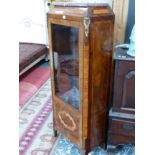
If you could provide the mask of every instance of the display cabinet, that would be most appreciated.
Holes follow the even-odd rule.
[[[54,7],[48,14],[48,31],[50,52],[51,68],[52,90],[52,98],[54,118],[54,127],[55,133],[58,131],[63,134],[81,149],[86,154],[93,148],[100,145],[105,145],[106,139],[106,125],[107,107],[109,99],[110,82],[111,76],[112,61],[113,39],[114,19],[114,15],[110,7],[105,4],[96,4],[64,3],[58,2],[60,3],[54,3]]]

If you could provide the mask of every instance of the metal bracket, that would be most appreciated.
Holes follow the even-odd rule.
[[[85,32],[86,37],[88,37],[89,32],[90,18],[91,17],[84,17],[84,21],[83,21]]]

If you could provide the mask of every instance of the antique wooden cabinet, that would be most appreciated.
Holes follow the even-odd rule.
[[[107,107],[109,99],[109,94],[111,74],[113,41],[114,18],[114,14],[108,5],[102,4],[90,4],[68,3],[60,3],[54,3],[54,9],[48,13],[48,27],[51,67],[52,91],[52,96],[54,116],[54,130],[60,132],[70,139],[74,143],[86,154],[93,148],[96,146],[105,144],[106,136],[106,121]]]
[[[114,73],[113,92],[113,96],[112,105],[110,106],[109,117],[108,141],[108,145],[111,146],[115,146],[119,144],[134,144],[135,142],[135,58],[130,56],[126,54],[127,50],[119,48],[114,52]]]

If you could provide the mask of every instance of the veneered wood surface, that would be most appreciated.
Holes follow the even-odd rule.
[[[112,10],[108,7],[103,7],[83,7],[82,9],[74,7],[56,7],[52,12],[48,14],[48,19],[49,39],[51,59],[52,81],[53,98],[54,118],[54,129],[58,130],[66,136],[80,148],[86,154],[93,148],[96,146],[101,145],[106,143],[106,121],[107,107],[109,100],[109,95],[111,74],[112,60],[113,39],[114,17]],[[51,32],[51,24],[57,24],[76,27],[79,29],[79,79],[80,101],[80,106],[79,110],[77,110],[65,103],[55,95],[54,84],[53,60],[53,56]],[[89,34],[87,38],[85,35],[85,28],[83,23],[84,17],[90,16],[90,21]]]
[[[54,18],[48,18],[48,22],[49,34],[50,51],[51,59],[52,80],[52,92],[53,98],[52,96],[53,101],[54,115],[54,123],[55,129],[60,131],[75,143],[81,148],[82,146],[83,141],[82,137],[83,131],[82,126],[82,93],[80,93],[80,100],[79,102],[80,106],[79,110],[77,110],[69,105],[65,103],[60,99],[56,96],[55,91],[54,83],[53,60],[53,50],[52,45],[51,24],[57,24],[62,25],[71,26],[75,27],[79,29],[79,51],[79,66],[80,70],[79,75],[79,88],[80,92],[83,92],[83,60],[82,62],[83,56],[83,47],[81,46],[81,42],[83,42],[83,35],[82,24],[79,22],[63,20],[59,20]],[[58,114],[64,111],[66,111],[73,119],[74,122],[75,120],[76,126],[79,128],[74,131],[74,132],[68,129],[70,128],[64,128],[62,127],[63,123],[61,122],[60,121],[60,117],[59,119]],[[67,117],[63,117],[64,121],[68,122],[68,121]]]
[[[48,17],[54,18],[61,19],[65,18],[65,20],[80,21],[83,21],[83,17],[89,16],[90,18],[95,20],[99,19],[103,17],[105,17],[109,18],[109,16],[114,15],[113,12],[108,5],[104,5],[106,6],[92,6],[86,7],[88,6],[79,7],[75,7],[71,6],[69,7],[57,6],[48,13]]]
[[[127,144],[135,144],[135,93],[135,65],[134,58],[130,59],[129,60],[129,56],[123,57],[121,59],[117,56],[121,55],[122,56],[125,51],[121,53],[119,49],[115,51],[115,56],[114,79],[113,83],[114,87],[113,92],[113,99],[111,109],[109,115],[108,140],[108,144],[110,145]]]
[[[90,127],[91,132],[90,139],[91,146],[93,149],[93,147],[98,145],[105,144],[106,134],[105,136],[106,130],[106,122],[107,118],[106,115],[107,109],[107,105],[109,101],[109,95],[111,74],[112,64],[113,34],[113,27],[114,21],[110,19],[104,19],[106,20],[95,21],[91,26],[91,53],[90,60],[91,58],[90,67],[90,73],[89,71],[90,77],[90,94],[91,114],[91,129]]]
[[[112,110],[115,112],[119,112],[123,113],[134,114],[135,112],[135,63],[134,61],[116,60],[115,61],[115,75],[114,82],[113,103]]]
[[[109,124],[108,137],[108,144],[112,145],[125,144],[135,144],[135,124],[134,120],[128,119],[121,119],[113,118],[109,120]]]

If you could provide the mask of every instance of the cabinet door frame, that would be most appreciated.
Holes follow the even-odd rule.
[[[83,79],[84,73],[84,62],[83,57],[84,57],[83,53],[84,43],[83,45],[84,39],[84,30],[82,22],[67,20],[64,19],[48,18],[48,34],[52,34],[51,28],[51,24],[56,24],[65,26],[69,26],[74,27],[79,29],[79,50],[79,87],[79,109],[77,109],[68,104],[67,104],[62,100],[58,97],[57,97],[55,93],[54,78],[53,58],[52,38],[52,35],[48,35],[49,39],[50,59],[51,72],[52,90],[52,100],[58,102],[66,107],[71,111],[74,111],[75,115],[78,115],[79,117],[80,122],[79,125],[79,133],[80,137],[78,142],[77,142],[74,140],[71,139],[73,138],[68,136],[70,136],[69,134],[67,135],[69,138],[70,139],[81,148],[82,148],[83,144],[83,91],[84,77]],[[55,108],[55,103],[53,103],[53,108]],[[56,114],[54,112],[54,119]]]

